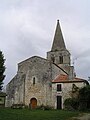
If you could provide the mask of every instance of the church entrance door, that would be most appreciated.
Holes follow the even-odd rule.
[[[57,96],[57,109],[62,109],[62,96]]]
[[[37,99],[35,98],[31,98],[30,102],[31,106],[31,109],[35,109],[37,106]]]

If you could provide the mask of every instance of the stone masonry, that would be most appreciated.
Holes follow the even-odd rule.
[[[52,107],[56,109],[58,105],[57,102],[57,95],[62,96],[62,108],[64,107],[63,104],[65,99],[69,97],[70,97],[70,93],[72,86],[73,83],[69,81],[73,81],[74,78],[75,80],[74,68],[75,67],[71,66],[70,54],[68,50],[66,48],[62,34],[59,22],[59,20],[58,19],[57,24],[55,34],[52,46],[51,51],[47,52],[47,58],[42,58],[38,56],[34,56],[23,61],[18,64],[18,68],[17,73],[13,79],[8,83],[6,88],[7,96],[6,103],[6,107],[10,107],[14,104],[23,104],[29,107],[35,108],[42,105],[47,106],[47,105]],[[59,82],[51,82],[56,79],[58,75],[63,75],[61,74],[68,76],[68,81],[70,82],[61,82],[59,79]],[[83,79],[81,83],[81,81],[76,82],[76,84],[79,88],[80,87],[84,86],[85,81]],[[57,84],[61,84],[62,86],[62,91],[59,93],[57,93]]]

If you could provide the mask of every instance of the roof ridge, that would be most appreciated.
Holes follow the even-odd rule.
[[[68,75],[68,74],[64,69],[57,65],[58,64],[52,63],[55,65],[65,73]]]

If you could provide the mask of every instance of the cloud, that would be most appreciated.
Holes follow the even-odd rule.
[[[63,0],[44,0],[46,1],[38,0],[13,0],[9,1],[5,0],[0,0],[0,48],[3,52],[5,56],[6,60],[6,75],[5,84],[7,84],[17,72],[17,63],[18,63],[34,55],[38,55],[44,57],[46,57],[46,51],[50,51],[53,39],[57,19],[60,19],[60,22],[65,41],[67,48],[71,53],[72,55],[72,59],[77,58],[78,56],[78,58],[75,62],[75,69],[78,76],[86,78],[86,80],[89,75],[89,70],[90,66],[89,63],[90,59],[89,55],[90,49],[89,44],[90,46],[90,21],[90,13],[89,15],[90,7],[90,1],[88,0],[74,0],[76,1],[70,0],[69,1]]]

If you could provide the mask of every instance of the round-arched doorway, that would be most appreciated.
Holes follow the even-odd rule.
[[[35,109],[37,106],[37,99],[36,98],[32,98],[31,97],[30,102],[31,109]]]

